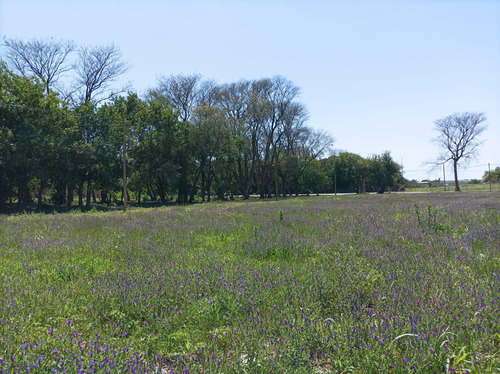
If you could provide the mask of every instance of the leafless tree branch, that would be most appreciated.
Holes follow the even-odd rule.
[[[465,112],[463,113],[455,113],[435,121],[435,129],[439,134],[434,140],[438,145],[442,152],[439,158],[435,163],[435,167],[442,165],[449,161],[453,161],[454,174],[455,178],[455,190],[459,191],[457,166],[460,161],[468,161],[476,156],[478,148],[484,142],[478,138],[487,127],[484,123],[487,119],[483,113]]]
[[[71,66],[66,63],[68,55],[75,49],[75,45],[73,41],[56,41],[52,39],[34,39],[26,42],[19,39],[7,39],[5,43],[7,47],[7,52],[6,57],[13,69],[22,75],[26,76],[33,75],[41,80],[45,87],[48,94],[62,74],[70,70]]]
[[[128,70],[128,66],[122,59],[120,50],[112,44],[104,46],[82,47],[79,51],[79,59],[75,67],[76,75],[76,81],[82,92],[82,97],[83,101],[88,102],[96,99],[96,96],[106,94],[106,98],[110,97],[115,93],[110,90],[110,84],[116,80],[117,78]]]

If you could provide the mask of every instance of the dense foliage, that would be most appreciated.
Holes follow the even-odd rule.
[[[486,171],[483,176],[482,182],[485,183],[485,182],[498,183],[500,182],[500,167],[498,167],[491,171]]]
[[[311,129],[306,125],[307,113],[305,106],[297,100],[300,90],[282,76],[220,85],[201,80],[199,76],[171,76],[160,79],[157,87],[149,91],[142,97],[132,92],[97,105],[94,101],[66,102],[37,79],[15,74],[2,64],[0,70],[0,209],[8,200],[24,205],[51,203],[58,205],[73,204],[90,207],[92,200],[107,204],[121,199],[123,144],[126,152],[129,199],[167,202],[174,200],[181,203],[210,200],[215,194],[220,200],[238,193],[248,198],[251,193],[259,194],[261,198],[270,197],[274,194],[290,194],[328,192],[343,192],[383,191],[400,187],[403,183],[399,166],[392,159],[388,152],[366,159],[345,152],[320,160],[322,155],[330,151],[333,140],[324,132]]]
[[[500,367],[500,299],[500,206],[498,193],[467,193],[459,194],[397,194],[299,198],[282,201],[242,202],[172,207],[116,213],[2,216],[0,231],[0,373],[47,372],[183,372],[337,372],[430,373],[434,372],[489,373]]]

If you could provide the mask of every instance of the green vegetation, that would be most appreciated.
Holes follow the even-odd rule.
[[[67,56],[76,47],[71,43],[37,40],[28,43],[10,40],[6,43],[10,65],[0,60],[0,212],[5,212],[17,203],[17,210],[37,208],[40,212],[44,206],[78,206],[82,211],[98,203],[108,206],[124,202],[122,185],[127,178],[127,199],[138,203],[155,202],[164,205],[174,202],[184,204],[198,201],[225,200],[239,194],[248,199],[252,193],[264,198],[326,192],[360,192],[398,190],[405,185],[399,165],[392,160],[389,152],[367,158],[345,152],[322,159],[330,153],[333,140],[327,133],[307,127],[307,107],[298,100],[300,89],[282,76],[219,85],[195,75],[160,77],[157,86],[143,95],[130,91],[125,95],[106,96],[108,84],[126,69],[119,56],[119,51],[112,46],[80,49],[79,66],[75,71],[63,64]],[[54,84],[63,67],[77,76],[82,85],[74,89],[82,97],[65,96]],[[57,70],[49,73],[43,69],[32,71],[34,65],[50,66]],[[92,66],[101,66],[102,72],[84,72]],[[57,57],[61,64],[51,65],[51,59]],[[97,74],[94,80],[87,77],[92,74]]]
[[[498,192],[465,192],[461,194],[442,193],[365,195],[334,197],[307,197],[277,201],[248,201],[165,207],[157,209],[133,209],[128,212],[101,212],[45,215],[33,214],[0,217],[0,373],[45,372],[219,372],[232,373],[255,372],[348,373],[352,372],[417,373],[447,372],[492,373],[500,369],[500,281],[500,197]]]
[[[500,182],[500,167],[498,167],[493,170],[494,171],[486,171],[484,174],[482,181],[484,183],[489,182],[494,183],[498,185]]]
[[[410,182],[408,186],[405,189],[405,191],[412,192],[431,192],[450,191],[454,191],[454,185],[447,183],[446,187],[443,182],[439,180],[433,180],[433,181],[422,183],[418,183]],[[491,189],[489,183],[478,183],[474,181],[469,182],[465,182],[459,181],[460,191],[491,191],[500,191],[500,183],[491,183]]]
[[[299,101],[300,89],[283,76],[219,84],[195,74],[159,76],[156,86],[141,94],[133,91],[117,92],[111,84],[129,68],[115,45],[79,47],[73,42],[50,39],[17,40],[4,39],[5,55],[0,62],[0,212],[29,210],[44,211],[47,207],[78,206],[82,211],[98,204],[109,207],[130,201],[163,205],[233,199],[236,194],[248,199],[254,194],[264,198],[321,193],[353,193],[401,191],[416,185],[403,178],[402,166],[393,160],[389,151],[365,158],[349,152],[332,153],[333,140],[330,135],[307,125],[307,107]],[[436,140],[443,152],[435,165],[453,164],[456,191],[460,190],[457,168],[460,162],[473,158],[482,142],[479,137],[486,128],[484,113],[463,112],[438,119],[434,126],[439,134]],[[498,168],[484,175],[484,181],[498,182]],[[70,65],[68,56],[73,56],[75,62]]]

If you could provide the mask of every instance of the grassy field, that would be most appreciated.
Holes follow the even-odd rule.
[[[461,183],[459,184],[461,191],[466,192],[473,191],[477,192],[481,191],[485,192],[486,191],[490,191],[490,184],[477,184]],[[436,186],[432,187],[423,186],[416,188],[407,187],[405,191],[414,192],[439,192],[444,191],[444,186]],[[500,191],[500,183],[492,183],[491,187],[491,191]],[[446,191],[453,192],[454,190],[454,183],[450,182],[446,187]]]
[[[397,194],[299,198],[279,201],[216,203],[192,206],[132,210],[127,212],[0,216],[0,373],[98,372],[223,373],[297,372],[308,373],[443,373],[484,373],[500,371],[500,192],[465,192],[457,193]]]

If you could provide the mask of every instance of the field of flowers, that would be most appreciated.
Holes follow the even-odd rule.
[[[108,213],[1,216],[0,221],[0,373],[94,373],[120,372],[195,373],[221,372],[228,373],[292,372],[315,373],[408,373],[483,373],[500,371],[500,192],[469,192],[297,198],[281,201],[215,203],[201,205]]]

